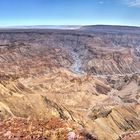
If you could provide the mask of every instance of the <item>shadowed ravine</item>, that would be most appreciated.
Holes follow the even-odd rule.
[[[73,62],[72,66],[70,67],[70,71],[71,70],[75,73],[79,73],[80,74],[84,72],[81,70],[81,68],[82,64],[80,59],[78,53],[74,52],[75,51],[70,51],[70,55],[71,55],[74,61]]]

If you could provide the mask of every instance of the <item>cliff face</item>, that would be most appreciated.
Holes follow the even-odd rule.
[[[134,132],[140,129],[140,105],[140,92],[139,88],[140,82],[139,72],[140,66],[139,58],[140,59],[139,51],[140,45],[140,34],[131,32],[127,28],[127,32],[114,29],[112,32],[104,30],[104,32],[98,31],[87,30],[83,29],[71,31],[67,30],[24,30],[0,31],[0,119],[3,120],[13,117],[31,118],[42,119],[48,119],[54,116],[66,121],[71,121],[79,125],[88,132],[86,139],[94,138],[95,135],[100,140],[117,140],[123,133],[132,131]]]

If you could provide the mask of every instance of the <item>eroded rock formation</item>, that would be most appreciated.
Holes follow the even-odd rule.
[[[84,139],[93,139],[95,138],[101,140],[116,140],[120,138],[131,131],[135,132],[140,129],[140,75],[139,77],[140,63],[139,61],[140,57],[139,53],[140,43],[140,36],[139,32],[135,32],[127,28],[112,27],[113,31],[105,27],[104,30],[98,29],[91,30],[91,27],[85,28],[85,27],[78,30],[14,30],[8,30],[0,31],[0,117],[1,121],[18,117],[26,119],[29,118],[42,119],[44,120],[49,119],[53,116],[60,119],[65,123],[70,121],[82,127],[80,129],[86,136],[80,136]],[[2,129],[2,135],[0,137],[4,138],[4,133]],[[72,130],[71,136],[75,135]],[[8,131],[5,135],[10,133],[14,134]]]

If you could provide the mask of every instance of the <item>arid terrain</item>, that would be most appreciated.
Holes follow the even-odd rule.
[[[0,140],[86,140],[140,140],[140,55],[140,28],[136,27],[110,26],[103,26],[86,26],[71,30],[66,29],[61,30],[51,29],[0,29],[0,122]]]

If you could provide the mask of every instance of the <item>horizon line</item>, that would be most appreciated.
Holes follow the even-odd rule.
[[[38,24],[34,25],[35,24],[31,25],[30,24],[28,25],[0,25],[0,28],[14,28],[18,27],[16,28],[21,27],[40,27],[38,26],[42,27],[45,26],[43,27],[47,26],[45,27],[49,26],[48,27],[50,26],[55,27],[59,26],[62,27],[60,26],[65,27],[71,26],[72,28],[72,26],[75,27],[73,26],[77,27],[80,26],[78,27],[85,26],[113,26],[128,27],[136,27],[140,28],[140,26],[138,25],[133,25],[119,24],[80,24],[82,25],[78,24],[80,25],[76,24],[63,24],[65,25],[61,24],[55,25],[51,24],[53,25],[47,24],[49,25],[45,24],[40,24],[42,25]]]

